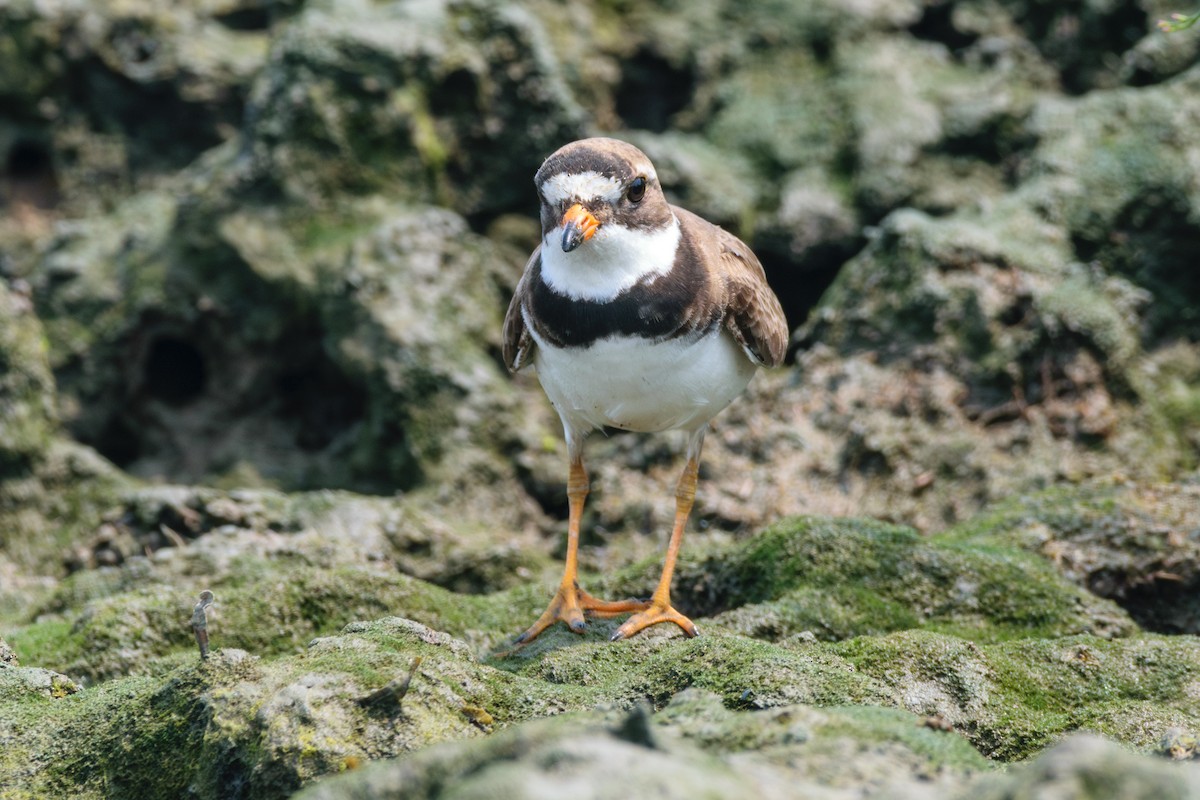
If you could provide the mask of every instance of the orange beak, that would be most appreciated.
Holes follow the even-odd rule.
[[[562,224],[564,228],[562,243],[563,252],[570,252],[575,249],[583,242],[591,238],[600,225],[596,218],[580,204],[576,203],[565,212],[562,218]]]

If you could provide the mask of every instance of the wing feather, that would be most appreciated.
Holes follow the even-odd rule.
[[[704,220],[696,215],[676,208],[676,213],[684,224],[702,230],[705,235],[694,237],[694,241],[704,241],[705,258],[713,267],[716,277],[717,300],[724,308],[724,324],[751,358],[762,366],[776,367],[782,364],[786,353],[790,332],[779,301],[767,282],[765,272],[760,262],[748,246],[733,234]]]
[[[504,362],[510,371],[515,373],[529,363],[536,345],[526,325],[523,309],[527,304],[530,292],[530,274],[532,267],[540,260],[540,246],[535,250],[527,263],[523,274],[516,287],[505,318],[503,328],[503,356]]]

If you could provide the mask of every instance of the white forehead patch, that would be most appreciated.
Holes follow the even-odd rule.
[[[553,175],[542,184],[542,194],[549,203],[554,204],[561,203],[571,199],[580,200],[602,199],[614,203],[619,200],[623,187],[618,180],[590,170],[580,173],[561,173]]]

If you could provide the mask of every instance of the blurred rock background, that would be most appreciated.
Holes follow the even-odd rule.
[[[1188,751],[1200,723],[1200,693],[1186,665],[1200,663],[1200,28],[1164,35],[1155,25],[1172,12],[1193,10],[1157,0],[0,0],[0,796],[40,796],[48,791],[280,798],[329,773],[494,726],[459,707],[487,710],[497,728],[568,710],[608,707],[623,723],[588,721],[561,735],[596,742],[594,725],[649,726],[631,708],[659,709],[652,723],[701,746],[663,750],[655,770],[715,758],[763,794],[780,781],[779,765],[836,752],[903,751],[904,768],[879,764],[838,782],[828,764],[805,761],[816,785],[859,795],[892,773],[945,779],[940,797],[989,768],[985,759],[1026,759],[1067,732],[1087,727],[1144,750],[1176,731],[1167,752]],[[795,330],[787,368],[757,377],[751,391],[714,423],[678,593],[710,619],[708,645],[651,637],[605,656],[602,637],[560,636],[505,660],[502,644],[529,623],[555,578],[565,518],[565,449],[552,411],[531,375],[509,378],[499,357],[500,319],[538,234],[532,174],[565,141],[597,133],[631,140],[652,156],[671,198],[745,238],[761,258]],[[584,564],[612,592],[648,592],[671,514],[682,442],[669,437],[593,436]],[[462,641],[439,668],[450,700],[415,680],[431,716],[378,720],[356,700],[405,670],[434,634]],[[185,623],[197,593],[211,587],[219,598],[213,646],[251,651],[197,668]],[[412,770],[505,757],[526,742],[536,763],[546,727]],[[663,660],[700,658],[709,647],[712,675],[661,683]],[[147,729],[140,757],[106,757],[105,767],[80,766],[92,752]],[[1113,760],[1091,739],[1052,757],[1088,766]],[[739,709],[790,706],[795,736],[756,731],[778,719]],[[335,634],[347,623],[395,615],[430,632],[396,634],[394,621]],[[1053,684],[1076,699],[1011,697],[1017,684]],[[759,659],[793,679],[792,689],[737,670]],[[115,698],[158,698],[153,725]],[[902,732],[933,714],[955,731]],[[429,780],[380,770],[376,797],[396,782]],[[1047,674],[1019,680],[1011,663],[1044,663]],[[154,771],[166,753],[187,752],[177,772]],[[776,752],[773,766],[739,760],[738,751]],[[724,699],[672,697],[687,685]],[[1128,660],[1142,688],[1119,685]],[[1092,676],[1061,688],[1062,671]],[[865,675],[852,691],[841,668]]]

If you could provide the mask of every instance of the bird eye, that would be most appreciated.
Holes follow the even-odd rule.
[[[634,203],[640,202],[643,198],[646,192],[647,182],[644,177],[639,176],[632,181],[627,191],[627,198]]]

